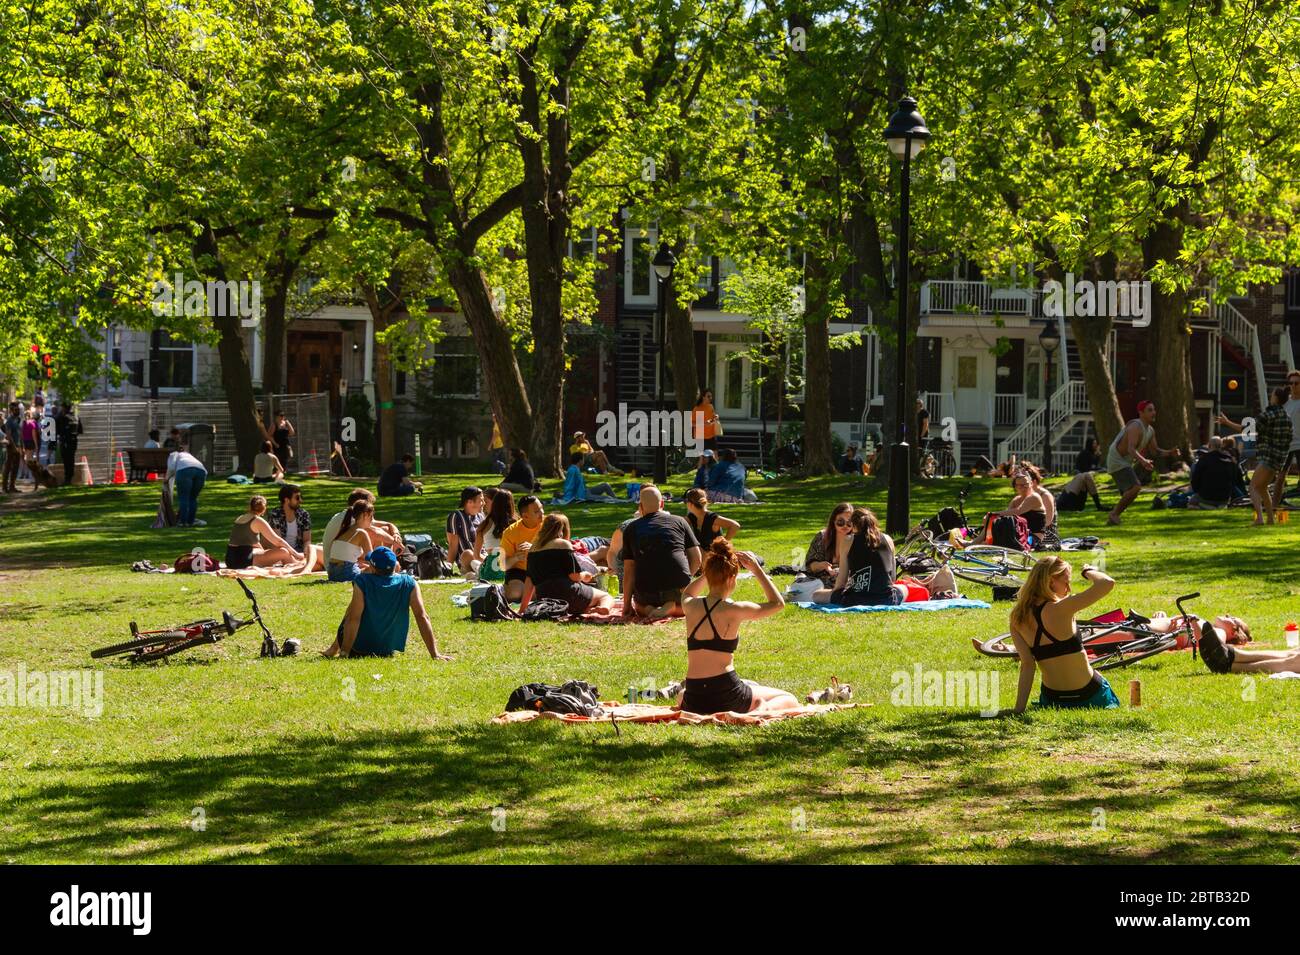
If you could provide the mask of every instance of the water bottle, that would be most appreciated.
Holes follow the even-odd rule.
[[[613,596],[618,596],[620,592],[619,580],[618,575],[611,571],[608,575],[606,580],[608,588],[606,592]]]
[[[1291,621],[1286,624],[1284,631],[1286,648],[1294,650],[1300,648],[1300,629],[1295,621]]]

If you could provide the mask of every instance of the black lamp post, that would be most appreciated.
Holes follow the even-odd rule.
[[[1052,472],[1051,457],[1051,397],[1053,388],[1052,367],[1052,360],[1054,353],[1059,346],[1061,339],[1055,322],[1050,318],[1040,333],[1039,342],[1045,354],[1045,385],[1044,432],[1042,468],[1044,475]]]
[[[909,364],[907,325],[909,307],[910,207],[910,162],[923,149],[930,134],[913,98],[904,95],[883,134],[893,156],[901,161],[900,210],[898,276],[895,294],[897,301],[897,335],[895,437],[890,456],[890,476],[886,527],[889,534],[900,538],[908,533],[910,520],[910,448],[907,442],[906,416],[911,412],[906,397],[906,375]]]
[[[663,384],[664,378],[664,354],[666,343],[666,307],[667,291],[677,260],[668,245],[662,242],[652,262],[658,281],[658,317],[656,337],[657,361],[656,409],[664,412]],[[667,459],[661,426],[660,432],[655,438],[654,475],[656,484],[663,485],[667,479]],[[660,417],[661,422],[667,419]]]

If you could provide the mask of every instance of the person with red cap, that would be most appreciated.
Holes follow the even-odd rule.
[[[1108,449],[1106,467],[1122,496],[1108,516],[1108,524],[1118,525],[1123,512],[1141,492],[1142,484],[1137,472],[1139,466],[1148,472],[1154,470],[1155,464],[1145,453],[1149,447],[1155,455],[1167,455],[1175,452],[1160,448],[1155,442],[1154,422],[1157,409],[1152,401],[1144,400],[1137,405],[1138,417],[1128,422],[1120,431]]]

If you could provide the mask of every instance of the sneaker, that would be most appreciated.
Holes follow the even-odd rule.
[[[673,681],[667,685],[656,690],[656,697],[660,699],[673,700],[684,690],[684,683],[681,681]]]
[[[1235,655],[1235,650],[1225,645],[1219,637],[1212,623],[1206,620],[1202,625],[1199,647],[1201,655],[1207,666],[1213,673],[1226,674],[1230,672]]]
[[[202,527],[207,525],[207,522],[200,519],[197,519],[187,526]]]

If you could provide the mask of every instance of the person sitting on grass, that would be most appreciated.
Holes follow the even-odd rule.
[[[448,515],[445,527],[448,560],[459,568],[462,573],[472,573],[477,571],[480,561],[476,544],[477,531],[485,519],[483,511],[484,499],[482,490],[476,486],[468,486],[462,489],[459,508]]]
[[[332,645],[323,654],[327,657],[387,657],[405,650],[409,627],[409,615],[413,614],[430,657],[435,661],[448,661],[450,657],[439,652],[418,583],[411,575],[396,572],[397,555],[388,547],[378,547],[365,555],[372,572],[358,575],[352,582],[352,598]]]
[[[311,522],[310,513],[302,507],[301,488],[294,484],[283,484],[279,490],[279,506],[269,511],[266,517],[267,522],[293,549],[301,552],[305,556],[302,573],[324,570],[324,548],[311,544]]]
[[[520,610],[525,609],[533,597],[558,600],[565,603],[569,614],[581,614],[589,612],[608,615],[614,607],[614,598],[603,590],[591,586],[593,575],[582,570],[575,554],[570,537],[571,532],[569,520],[564,514],[556,513],[545,517],[528,555],[527,582],[524,588]]]
[[[926,578],[903,578],[895,581],[896,567],[893,539],[881,530],[876,516],[868,509],[859,507],[852,510],[851,533],[839,537],[838,570],[833,587],[819,589],[810,596],[813,603],[831,603],[841,606],[896,606],[905,603],[957,597],[955,579],[946,565]]]
[[[375,549],[374,539],[370,532],[373,526],[374,504],[362,498],[352,505],[346,513],[337,537],[333,540],[327,553],[327,578],[334,582],[351,582],[366,569],[364,555]]]
[[[859,475],[864,474],[865,463],[859,454],[859,450],[857,444],[849,443],[839,464],[839,471],[844,474]]]
[[[250,498],[248,511],[235,519],[226,551],[225,563],[228,569],[245,569],[251,567],[269,567],[278,564],[302,564],[305,559],[303,554],[290,546],[270,525],[265,518],[267,501],[263,495],[255,495]]]
[[[513,448],[511,452],[512,460],[509,470],[503,480],[497,486],[518,495],[528,495],[533,493],[538,487],[534,471],[529,463],[526,452],[519,448]]]
[[[578,430],[573,436],[573,443],[569,449],[571,454],[582,454],[582,460],[579,466],[594,468],[601,474],[612,474],[620,477],[624,472],[614,467],[609,460],[605,452],[594,448],[585,434]]]
[[[474,544],[476,559],[480,561],[478,573],[481,580],[504,581],[504,571],[500,565],[501,538],[507,528],[519,519],[512,492],[496,487],[491,487],[485,490],[485,498],[491,496],[486,519],[479,525],[476,531]]]
[[[707,490],[709,500],[713,503],[750,503],[757,500],[756,496],[745,488],[746,468],[739,462],[735,449],[725,448],[718,451],[719,461],[710,471]]]
[[[1019,516],[1025,519],[1029,532],[1037,538],[1043,534],[1048,525],[1046,507],[1042,497],[1035,489],[1032,477],[1023,465],[1011,477],[1014,495],[1006,509],[997,513],[1002,516]]]
[[[334,514],[327,523],[322,536],[322,547],[327,563],[331,548],[352,506],[359,501],[367,501],[373,504],[375,500],[375,494],[366,488],[356,488],[349,493],[345,509]],[[400,554],[404,549],[401,533],[395,525],[389,522],[374,519],[368,532],[376,546],[386,546]]]
[[[687,520],[695,534],[698,544],[703,552],[707,550],[716,538],[721,537],[732,540],[741,526],[738,522],[709,511],[707,493],[699,488],[692,488],[686,492],[684,500],[687,506]]]
[[[1092,584],[1086,591],[1075,595],[1070,592],[1072,569],[1070,564],[1058,556],[1044,556],[1037,561],[1021,588],[1010,617],[1011,630],[1020,661],[1020,672],[1014,714],[1023,713],[1028,703],[1036,669],[1041,671],[1040,707],[1117,709],[1119,702],[1107,680],[1092,669],[1075,626],[1075,618],[1081,611],[1107,596],[1116,585],[1113,579],[1089,565],[1084,566],[1081,576]]]
[[[840,543],[852,533],[852,517],[854,509],[853,505],[847,502],[841,502],[834,507],[828,519],[827,525],[814,536],[805,555],[804,568],[809,575],[820,579],[828,589],[832,587],[838,574],[839,564]]]
[[[519,501],[520,519],[508,526],[501,536],[501,568],[505,573],[504,591],[508,601],[517,602],[521,599],[527,578],[527,567],[529,554],[534,541],[539,534],[544,514],[542,502],[535,495],[527,495]]]
[[[270,440],[262,441],[261,450],[254,458],[253,467],[253,483],[272,483],[283,480],[285,473],[283,466],[273,451],[273,445]]]
[[[1224,449],[1222,436],[1212,435],[1208,440],[1206,450],[1200,453],[1192,467],[1190,478],[1191,495],[1187,506],[1192,509],[1219,509],[1228,507],[1232,500],[1244,494],[1239,466],[1231,455]]]
[[[688,521],[663,510],[663,496],[657,487],[649,485],[642,488],[640,494],[640,511],[644,515],[623,528],[624,618],[630,619],[639,614],[652,619],[682,615],[682,591],[700,569],[700,548]]]
[[[643,515],[638,502],[638,506],[633,516],[621,522],[612,534],[607,549],[607,567],[616,577],[621,587],[624,581],[624,533],[629,526]]]
[[[702,489],[707,489],[709,476],[713,467],[716,463],[716,457],[713,450],[705,449],[698,460],[693,486]]]
[[[423,483],[411,480],[409,476],[413,469],[415,460],[413,455],[406,453],[400,460],[389,465],[382,471],[378,481],[377,488],[379,497],[405,496],[417,493],[423,493]]]
[[[571,456],[569,466],[566,471],[565,479],[560,499],[551,503],[575,503],[587,501],[606,503],[618,503],[620,499],[616,497],[612,486],[606,482],[588,486],[582,471],[583,454],[575,451]]]
[[[686,586],[683,592],[683,610],[688,633],[687,644],[688,667],[679,706],[682,711],[697,714],[771,712],[799,709],[801,705],[793,695],[785,691],[741,680],[733,666],[742,623],[774,616],[784,608],[784,600],[753,553],[734,550],[729,539],[716,538],[703,561],[703,574]],[[731,600],[741,569],[754,573],[766,599],[761,603]]]

